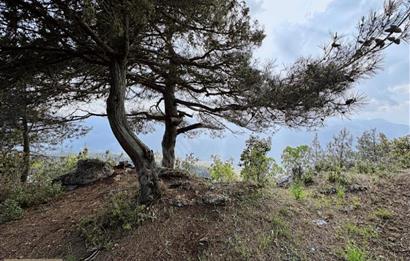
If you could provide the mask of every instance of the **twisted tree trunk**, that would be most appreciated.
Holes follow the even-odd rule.
[[[124,57],[123,59],[113,59],[110,66],[110,92],[107,101],[107,113],[110,125],[113,133],[124,150],[133,162],[136,168],[138,175],[140,187],[138,201],[143,204],[149,203],[160,196],[160,192],[158,183],[157,168],[154,159],[154,154],[142,141],[138,139],[129,126],[127,122],[124,104],[125,98],[127,65],[127,61]]]
[[[165,110],[165,130],[162,141],[162,156],[163,154],[162,163],[162,167],[169,168],[173,169],[175,162],[175,148],[177,135],[178,115],[177,107],[175,101],[175,84],[168,84],[166,88],[164,96]]]

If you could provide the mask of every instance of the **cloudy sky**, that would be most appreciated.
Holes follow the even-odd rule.
[[[246,0],[251,9],[252,17],[256,18],[264,28],[267,35],[262,47],[256,51],[255,57],[262,62],[268,60],[275,60],[278,66],[292,63],[296,58],[302,56],[317,55],[321,51],[319,47],[330,39],[331,33],[336,32],[340,34],[351,35],[354,31],[358,22],[363,15],[367,15],[372,10],[380,10],[383,5],[383,0],[288,0],[284,1],[262,0]],[[384,119],[391,122],[409,125],[410,90],[409,45],[403,44],[399,46],[393,46],[386,51],[382,70],[373,78],[359,82],[355,88],[358,92],[366,95],[366,103],[350,119]]]
[[[274,60],[278,66],[291,64],[297,57],[316,55],[320,54],[320,46],[328,42],[332,33],[336,32],[347,35],[353,33],[360,18],[373,10],[380,10],[383,4],[383,0],[288,0],[284,1],[274,0],[246,0],[251,8],[252,17],[258,20],[264,28],[267,35],[262,47],[255,51],[255,56],[261,63]],[[357,136],[364,130],[374,128],[385,133],[390,137],[398,137],[410,133],[409,111],[410,103],[410,90],[409,45],[403,44],[399,46],[391,46],[386,52],[384,62],[384,69],[371,79],[359,82],[356,87],[358,92],[367,96],[367,103],[350,116],[350,120],[334,118],[325,122],[326,126],[318,131],[321,143],[328,142],[332,135],[336,134],[341,128],[346,127]],[[184,137],[178,138],[177,147],[177,154],[181,157],[192,152],[202,160],[210,160],[212,154],[217,154],[226,159],[231,158],[237,160],[249,134],[235,135],[229,133],[220,139],[215,139],[206,135],[201,135],[192,140]],[[112,134],[106,119],[93,119],[87,122],[93,129],[89,135],[69,144],[71,151],[77,151],[86,146],[93,151],[104,151],[108,149],[117,153],[122,151]],[[271,155],[278,159],[283,149],[287,146],[296,146],[310,143],[314,134],[305,130],[292,130],[284,128],[272,136],[272,148]],[[153,133],[141,137],[145,143],[157,153],[161,150],[160,143],[163,131],[162,126]],[[104,108],[103,102],[100,108]]]

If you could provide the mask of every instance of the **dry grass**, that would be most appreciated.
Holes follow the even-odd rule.
[[[346,191],[344,196],[320,194],[323,184],[303,188],[304,197],[296,199],[290,190],[270,187],[260,188],[250,184],[237,183],[212,184],[198,178],[177,177],[163,180],[162,185],[165,194],[161,200],[148,209],[154,217],[137,228],[112,238],[112,249],[99,252],[95,260],[343,260],[346,256],[347,250],[363,251],[373,260],[410,260],[410,196],[408,188],[410,184],[410,172],[374,181],[358,177],[370,188],[366,191],[354,193]],[[126,190],[136,190],[137,184],[135,177],[130,174],[124,174],[112,179],[67,193],[57,201],[27,211],[22,219],[0,226],[0,238],[7,238],[0,241],[0,259],[8,257],[41,258],[67,257],[80,259],[90,254],[76,228],[81,217],[92,217],[103,207],[110,194]],[[203,204],[202,199],[207,192],[229,197],[229,201],[223,206],[214,206]],[[318,225],[317,220],[325,221],[325,224]]]

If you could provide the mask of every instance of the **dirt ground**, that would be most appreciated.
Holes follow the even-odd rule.
[[[319,192],[319,186],[314,185],[306,189],[304,197],[299,200],[295,199],[289,189],[267,187],[262,189],[242,183],[226,184],[211,184],[196,178],[187,180],[181,185],[175,186],[175,180],[163,180],[164,195],[162,199],[150,207],[155,219],[144,222],[141,226],[114,239],[112,249],[95,251],[87,248],[77,229],[80,220],[84,217],[92,217],[102,208],[110,195],[122,190],[137,190],[137,181],[133,173],[122,173],[113,178],[65,193],[54,201],[26,210],[23,219],[0,225],[0,260],[6,258],[62,258],[66,260],[83,260],[91,255],[91,260],[343,260],[345,248],[351,242],[365,251],[370,260],[410,260],[410,170],[366,183],[366,191],[348,192],[344,195],[325,195]],[[205,204],[199,199],[206,193],[225,194],[229,200],[221,206]]]

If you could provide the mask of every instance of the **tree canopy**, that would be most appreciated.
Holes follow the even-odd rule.
[[[259,131],[282,125],[293,127],[319,125],[325,117],[348,113],[353,105],[358,102],[358,97],[348,96],[354,82],[374,73],[380,64],[382,51],[393,44],[398,44],[409,39],[409,26],[410,4],[405,0],[387,1],[384,10],[361,20],[353,40],[335,35],[320,57],[301,58],[292,65],[282,71],[261,67],[253,63],[252,50],[261,44],[264,33],[251,19],[248,8],[243,1],[202,0],[194,3],[190,1],[107,0],[0,0],[0,49],[1,71],[6,80],[18,78],[26,71],[36,71],[35,92],[40,97],[52,97],[55,102],[61,101],[67,104],[75,100],[91,101],[102,97],[106,98],[106,113],[113,133],[138,170],[140,186],[139,202],[146,203],[160,196],[156,166],[153,153],[135,133],[131,125],[144,126],[144,121],[161,121],[166,125],[163,140],[164,167],[173,167],[176,136],[198,128],[208,128],[212,130],[225,130],[227,121],[252,130]],[[132,109],[126,108],[125,101],[129,98],[139,105]],[[128,116],[133,116],[134,123],[130,125]],[[15,28],[13,36],[8,33],[10,28]],[[6,86],[4,90],[11,92],[11,87]]]

